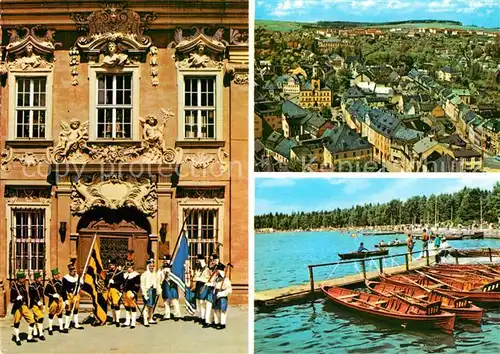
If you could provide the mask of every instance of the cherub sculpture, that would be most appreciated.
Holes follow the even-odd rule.
[[[61,126],[63,130],[61,131],[58,145],[55,149],[61,151],[60,155],[63,157],[67,156],[70,151],[75,147],[79,145],[81,141],[85,142],[88,138],[88,121],[82,124],[77,120],[73,119],[69,124],[65,122],[61,122]]]
[[[104,66],[110,67],[121,66],[125,65],[126,62],[128,58],[128,55],[123,53],[117,53],[117,46],[115,42],[109,42],[108,45],[107,49],[108,53],[104,56],[103,63]]]
[[[165,125],[165,119],[163,122],[159,123],[157,118],[153,115],[148,115],[145,119],[139,118],[140,123],[143,127],[142,142],[143,148],[150,149],[156,146],[163,153],[165,150],[163,135],[163,129]]]

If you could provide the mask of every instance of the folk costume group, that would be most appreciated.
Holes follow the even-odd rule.
[[[179,291],[177,283],[173,281],[170,255],[163,256],[161,269],[156,272],[154,260],[148,260],[145,273],[139,274],[134,268],[133,252],[130,252],[124,268],[119,267],[116,261],[110,260],[104,282],[107,290],[106,295],[112,319],[109,324],[118,327],[135,328],[140,310],[137,299],[140,291],[144,305],[142,314],[143,318],[142,324],[147,327],[158,322],[153,317],[159,297],[163,299],[165,309],[160,321],[171,320],[193,320],[206,328],[210,327],[218,329],[226,329],[226,316],[228,308],[228,297],[232,291],[231,281],[225,274],[226,266],[220,262],[216,254],[211,254],[208,265],[203,255],[197,255],[195,269],[186,274],[186,287],[193,288],[196,301],[196,313],[192,316],[182,317],[179,302]],[[17,345],[21,345],[19,329],[22,318],[29,324],[27,342],[45,341],[43,324],[45,315],[48,315],[48,334],[52,336],[54,331],[53,322],[57,317],[59,333],[69,333],[70,329],[84,329],[79,322],[80,287],[83,283],[83,279],[77,276],[75,264],[76,259],[72,259],[68,267],[68,273],[63,278],[57,268],[51,270],[51,276],[44,288],[43,275],[39,272],[34,272],[34,282],[28,285],[25,272],[21,271],[17,273],[17,280],[12,282],[10,293],[14,323],[14,334],[13,339]],[[125,321],[120,323],[122,304],[125,311]]]

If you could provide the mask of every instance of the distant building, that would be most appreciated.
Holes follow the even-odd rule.
[[[310,81],[307,81],[301,88],[299,105],[304,108],[320,107],[330,107],[332,102],[332,93],[330,88],[320,80],[318,71],[319,69],[319,64],[315,63],[313,67],[313,74]]]
[[[438,80],[451,82],[456,80],[459,76],[459,73],[451,67],[449,66],[445,66],[438,70],[436,74],[437,74]]]

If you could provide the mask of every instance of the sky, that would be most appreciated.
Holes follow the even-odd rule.
[[[330,21],[377,22],[431,19],[460,21],[465,25],[474,25],[484,27],[500,27],[500,0],[256,0],[256,19],[264,19],[303,22]]]
[[[299,211],[310,212],[308,211],[331,210],[337,208],[346,208],[356,205],[362,205],[368,203],[384,203],[394,199],[405,200],[416,195],[426,195],[457,192],[465,187],[478,188],[491,190],[495,182],[500,182],[500,174],[487,174],[483,175],[452,178],[357,178],[351,177],[347,179],[341,178],[256,178],[255,187],[255,215],[260,215],[272,212],[290,213]]]

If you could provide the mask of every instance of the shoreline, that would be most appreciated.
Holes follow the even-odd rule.
[[[255,229],[254,231],[255,235],[262,234],[271,234],[294,233],[317,232],[341,232],[361,234],[365,232],[364,236],[390,236],[398,234],[406,234],[408,229],[388,228],[361,228],[357,227],[335,228],[326,228],[287,230],[261,229]],[[458,234],[463,234],[467,235],[476,232],[484,232],[484,238],[496,239],[500,239],[500,229],[447,229],[438,229],[438,233],[446,236]],[[422,234],[421,228],[416,228],[416,231],[411,232],[414,237]]]

